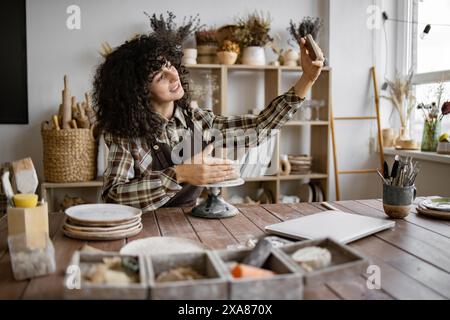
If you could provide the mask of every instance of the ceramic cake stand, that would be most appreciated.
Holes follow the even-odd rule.
[[[241,178],[233,180],[225,181],[217,184],[203,185],[200,187],[206,187],[208,191],[208,198],[204,202],[197,206],[192,209],[192,215],[197,217],[214,219],[215,218],[222,218],[233,217],[238,213],[238,209],[232,205],[226,202],[220,194],[220,188],[239,186],[246,182]]]

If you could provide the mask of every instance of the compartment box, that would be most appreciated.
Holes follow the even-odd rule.
[[[146,271],[147,270],[145,257],[141,256],[121,255],[118,253],[97,253],[76,251],[73,256],[70,264],[66,270],[66,276],[64,280],[64,295],[66,299],[148,299],[148,283]],[[139,267],[139,282],[128,284],[97,284],[91,283],[83,279],[83,274],[91,265],[98,263],[102,263],[105,258],[119,257],[123,258],[128,257],[137,258]],[[79,281],[79,289],[77,289],[77,281]]]
[[[150,299],[167,299],[178,300],[182,299],[201,300],[220,300],[228,298],[226,280],[219,266],[217,259],[208,251],[204,252],[187,253],[171,254],[162,254],[147,256],[148,275],[150,291]],[[206,276],[206,279],[188,280],[165,282],[156,282],[156,277],[163,272],[179,267],[190,267],[199,273]]]
[[[293,265],[298,272],[304,275],[304,282],[305,286],[314,285],[329,281],[333,281],[357,276],[364,273],[370,261],[364,256],[355,251],[348,246],[339,243],[329,238],[321,238],[323,239],[307,240],[286,245],[279,248],[275,248],[274,251],[279,251],[289,263]],[[291,255],[299,249],[310,246],[316,246],[325,248],[331,252],[331,262],[329,266],[311,271],[306,270],[299,264],[292,259]]]
[[[212,252],[219,257],[220,266],[228,281],[229,297],[233,300],[239,300],[278,299],[292,299],[303,299],[303,275],[295,271],[295,267],[285,261],[284,257],[278,252],[273,250],[263,267],[276,273],[275,277],[269,278],[243,278],[241,279],[233,277],[230,271],[229,264],[234,261],[237,262],[242,262],[245,257],[251,252],[251,249],[244,249],[242,250],[221,250]]]

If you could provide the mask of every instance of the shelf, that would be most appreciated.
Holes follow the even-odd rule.
[[[197,64],[193,65],[189,64],[184,66],[189,69],[219,69],[223,66],[219,64]]]
[[[260,176],[258,177],[248,177],[243,179],[247,182],[262,181],[275,181],[277,180],[277,176]]]
[[[327,121],[309,121],[295,120],[291,120],[284,125],[287,126],[299,126],[312,125],[321,126],[325,126],[329,125],[329,122]]]
[[[46,189],[57,188],[68,188],[89,187],[102,187],[103,185],[103,181],[101,180],[95,180],[91,181],[81,182],[61,183],[56,183],[46,182],[42,183],[42,188],[48,188]]]
[[[328,174],[316,173],[312,173],[310,174],[297,175],[277,176],[269,176],[251,177],[245,178],[243,179],[247,182],[268,181],[286,180],[290,180],[309,179],[323,179],[328,178]]]
[[[296,180],[305,179],[324,179],[328,178],[328,175],[327,174],[317,173],[310,173],[312,174],[293,175],[279,176],[281,182],[282,181]]]
[[[303,68],[299,67],[276,66],[266,65],[260,66],[256,66],[240,64],[229,65],[213,64],[196,64],[194,65],[185,65],[186,68],[191,69],[219,69],[223,67],[229,70],[271,70],[292,71],[296,71],[301,72]],[[329,67],[323,67],[322,71],[328,72],[332,69]]]
[[[423,152],[419,150],[398,150],[394,148],[384,148],[384,154],[386,155],[390,155],[394,156],[396,155],[413,157],[413,158],[427,161],[438,162],[446,164],[450,164],[450,155],[440,154],[433,152]]]

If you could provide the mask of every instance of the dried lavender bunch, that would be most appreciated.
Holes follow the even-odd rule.
[[[301,38],[305,37],[307,34],[311,34],[311,35],[315,41],[319,32],[322,26],[322,22],[320,18],[312,18],[314,17],[306,17],[300,22],[298,27],[291,19],[290,21],[290,25],[288,29],[289,32],[295,41],[299,42]]]
[[[154,14],[150,16],[148,13],[144,12],[144,13],[149,19],[151,29],[156,33],[162,36],[175,36],[178,41],[182,43],[185,40],[192,34],[201,28],[199,14],[195,16],[184,17],[182,25],[178,26],[175,21],[176,15],[172,12],[167,10],[167,18],[165,18],[162,13],[158,16]]]

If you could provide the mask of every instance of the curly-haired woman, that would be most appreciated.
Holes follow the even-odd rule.
[[[248,115],[227,117],[215,115],[210,111],[189,107],[188,73],[181,63],[181,50],[179,45],[169,38],[152,34],[138,37],[125,43],[109,54],[97,70],[94,81],[94,103],[97,113],[98,124],[105,136],[105,142],[109,148],[108,163],[104,175],[103,197],[106,202],[120,203],[141,208],[144,212],[165,206],[189,206],[194,204],[201,191],[200,185],[214,183],[235,178],[236,174],[230,161],[210,156],[213,148],[206,139],[205,131],[212,130],[219,131],[224,137],[235,129],[252,129],[257,132],[256,139],[246,139],[245,144],[250,145],[261,142],[270,130],[280,128],[299,108],[307,93],[319,75],[323,66],[323,59],[311,61],[302,38],[301,47],[303,73],[295,85],[284,94],[276,98],[257,116]],[[183,140],[194,139],[200,137],[200,150],[192,152],[180,152],[177,148]],[[232,138],[236,145],[242,137],[236,136]],[[201,135],[193,134],[197,129]],[[177,158],[174,153],[181,156]]]

